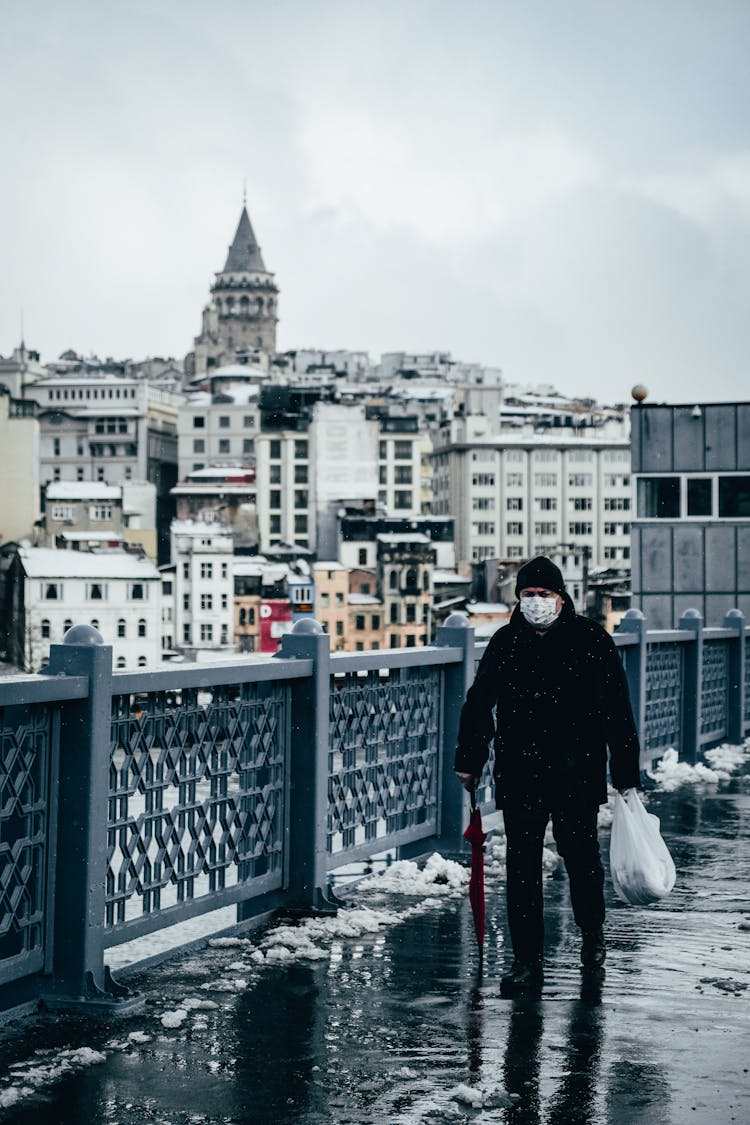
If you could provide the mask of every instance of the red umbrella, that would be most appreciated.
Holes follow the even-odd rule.
[[[481,952],[483,949],[486,911],[484,885],[484,844],[486,837],[482,827],[481,813],[476,804],[476,793],[471,789],[471,815],[469,824],[463,835],[465,840],[471,844],[471,874],[469,886],[469,897],[472,909],[477,939]]]

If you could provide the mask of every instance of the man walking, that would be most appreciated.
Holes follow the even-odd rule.
[[[597,623],[576,614],[558,566],[542,555],[519,568],[515,593],[519,601],[507,626],[496,631],[484,654],[462,710],[455,762],[456,774],[467,789],[475,788],[489,755],[489,744],[494,736],[496,805],[503,810],[507,847],[507,914],[514,955],[513,967],[501,982],[504,995],[525,990],[542,983],[543,931],[542,851],[547,824],[551,816],[554,839],[568,873],[574,918],[582,933],[581,959],[584,969],[600,969],[605,961],[603,875],[597,832],[598,806],[607,801],[607,747],[612,784],[622,792],[640,784],[639,744],[622,663],[610,635]]]

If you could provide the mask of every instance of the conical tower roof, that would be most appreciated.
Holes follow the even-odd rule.
[[[267,272],[248,214],[247,207],[243,206],[240,220],[223,269],[222,273]]]

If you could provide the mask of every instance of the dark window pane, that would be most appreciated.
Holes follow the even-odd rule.
[[[697,478],[687,480],[687,516],[712,516],[712,480],[703,478]]]
[[[678,477],[651,477],[638,479],[638,518],[655,518],[676,519],[680,517],[680,482]]]
[[[730,518],[750,518],[750,477],[746,476],[730,477],[719,477],[719,516]]]

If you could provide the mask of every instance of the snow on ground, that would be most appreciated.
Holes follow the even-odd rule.
[[[705,752],[704,756],[710,765],[700,762],[693,765],[678,759],[677,751],[671,748],[666,751],[654,770],[646,772],[662,791],[671,792],[685,785],[717,784],[721,781],[727,780],[750,759],[750,738],[741,745],[724,744]]]
[[[75,1049],[66,1049],[57,1051],[43,1050],[37,1051],[28,1061],[11,1066],[11,1083],[0,1090],[0,1108],[9,1108],[32,1095],[38,1090],[77,1070],[106,1061],[106,1054],[86,1047]]]

